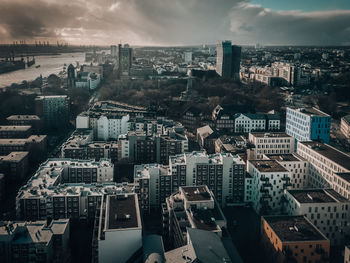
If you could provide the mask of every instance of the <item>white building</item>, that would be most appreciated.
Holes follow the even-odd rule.
[[[207,185],[209,189],[213,192],[217,200],[223,207],[228,203],[242,203],[244,199],[245,162],[238,156],[234,156],[228,153],[208,155],[202,152],[193,152],[172,156],[170,158],[168,166],[155,164],[137,165],[134,169],[134,181],[140,194],[139,198],[144,205],[140,207],[147,211],[150,207],[159,207],[161,202],[172,193],[178,190],[179,186],[186,186]]]
[[[165,235],[167,235],[169,240],[176,248],[184,245],[187,243],[186,228],[201,229],[215,233],[222,238],[223,234],[223,228],[227,228],[227,221],[218,204],[212,192],[205,185],[199,186],[192,186],[180,187],[179,190],[167,197],[162,209],[163,217],[163,228]]]
[[[249,173],[252,178],[250,181],[246,180],[246,183],[251,183],[250,187],[246,186],[246,189],[250,190],[245,193],[245,201],[251,203],[255,211],[260,214],[280,214],[282,210],[282,199],[284,190],[291,186],[290,181],[291,173],[276,161],[274,160],[252,160],[248,162],[248,166],[247,168]]]
[[[280,132],[273,132],[269,133],[265,132],[253,132],[249,134],[248,139],[250,143],[254,145],[254,147],[248,151],[248,159],[262,159],[264,154],[288,154],[294,152],[294,138],[286,133]]]
[[[101,210],[98,231],[98,263],[121,263],[128,262],[134,255],[135,257],[137,251],[142,248],[142,229],[140,213],[137,196],[136,194],[126,194],[122,195],[108,195],[105,202],[102,202],[100,212]]]
[[[247,133],[253,131],[264,131],[266,128],[266,120],[264,115],[260,114],[247,114],[239,113],[241,114],[236,114],[234,120],[235,124],[234,125],[235,129],[235,133]]]
[[[102,159],[98,162],[93,161],[65,159],[49,159],[41,165],[34,175],[28,180],[27,184],[21,187],[18,192],[16,199],[16,210],[18,218],[28,220],[34,220],[50,218],[88,218],[90,219],[95,217],[96,203],[101,200],[102,196],[109,193],[121,193],[133,191],[133,185],[113,183],[113,165],[110,161]]]
[[[297,153],[309,162],[309,182],[310,186],[318,188],[330,187],[346,198],[350,199],[350,188],[347,187],[350,180],[347,173],[350,173],[350,156],[334,148],[327,144],[313,141],[307,142],[298,142],[298,146]]]
[[[90,113],[83,112],[76,117],[76,129],[84,129],[88,128],[93,129],[95,139],[107,141],[112,139],[117,140],[119,135],[126,134],[128,130],[129,115],[108,114],[104,115],[95,115],[94,113],[88,114]]]
[[[342,197],[333,190],[331,189],[306,189],[302,190],[289,190],[285,191],[286,205],[286,210],[289,215],[305,215],[331,242],[331,246],[343,246],[346,241],[346,236],[348,236],[350,231],[350,201]]]
[[[264,159],[275,160],[290,172],[291,172],[291,178],[290,183],[292,184],[291,188],[293,189],[297,189],[304,188],[308,187],[308,171],[309,163],[303,158],[294,152],[293,154],[271,154],[263,155]]]

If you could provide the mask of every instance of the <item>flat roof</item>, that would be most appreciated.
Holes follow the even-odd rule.
[[[293,137],[284,132],[251,132],[252,135],[256,137],[272,138],[277,137]]]
[[[140,216],[137,203],[138,202],[136,194],[126,194],[122,195],[108,196],[108,200],[107,205],[108,214],[106,228],[108,230],[115,230],[120,229],[135,228],[140,227]]]
[[[314,151],[327,158],[348,170],[350,170],[350,156],[330,146],[330,145],[314,141],[309,141],[307,142],[298,142],[310,148]]]
[[[250,160],[249,162],[260,172],[287,172],[289,171],[285,168],[275,160]]]
[[[1,160],[4,161],[20,161],[27,156],[28,156],[29,152],[11,152],[11,153],[5,156],[0,156],[0,162]]]
[[[185,186],[187,187],[181,187],[182,190],[187,201],[207,201],[212,200],[212,197],[206,186],[193,186],[195,187],[189,186]]]
[[[306,107],[304,108],[299,108],[295,109],[291,108],[291,109],[296,111],[302,113],[312,116],[329,117],[329,115],[314,107]]]
[[[30,137],[26,138],[14,138],[8,139],[10,138],[0,139],[0,145],[23,145],[27,143],[34,142],[40,142],[45,139],[46,139],[47,136],[45,135],[31,135]]]
[[[269,225],[279,238],[283,242],[288,242],[319,241],[323,240],[327,241],[328,239],[311,223],[303,216],[266,216],[262,217]]]
[[[7,125],[3,125],[1,126],[0,127],[0,131],[14,131],[12,132],[19,131],[27,131],[31,129],[31,126],[27,125],[29,126],[23,126]]]
[[[347,202],[349,201],[342,197],[333,190],[331,189],[303,189],[299,190],[286,190],[300,203],[326,203],[345,202],[343,201]]]
[[[219,229],[220,227],[216,222],[216,220],[224,220],[224,218],[221,213],[221,210],[215,202],[213,209],[194,209],[189,212],[190,211],[186,211],[188,212],[196,228],[199,229],[210,231],[214,231]]]
[[[8,117],[7,118],[8,121],[13,120],[41,120],[39,119],[41,118],[36,115],[12,115]]]
[[[272,160],[287,162],[299,161],[304,160],[300,157],[294,154],[265,154],[266,156],[267,157]]]

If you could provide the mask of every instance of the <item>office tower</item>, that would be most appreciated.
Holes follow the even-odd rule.
[[[329,144],[330,138],[331,117],[327,114],[317,109],[312,107],[306,108],[299,108],[295,109],[287,107],[286,114],[286,133],[294,137],[296,141],[303,142],[305,141],[316,140],[322,141]]]
[[[216,70],[219,75],[224,78],[232,78],[235,80],[239,80],[240,65],[241,53],[241,47],[234,45],[232,45],[231,41],[221,41],[223,42],[217,44],[217,68]]]
[[[117,56],[118,50],[116,45],[111,45],[110,48],[110,52],[112,57],[116,58]]]
[[[125,44],[122,48],[122,46],[120,43],[118,46],[118,65],[121,77],[122,76],[128,76],[130,72],[130,69],[132,65],[132,48],[130,48],[128,44]]]
[[[67,72],[67,86],[68,88],[72,88],[75,87],[75,69],[73,65],[71,63],[68,67]]]

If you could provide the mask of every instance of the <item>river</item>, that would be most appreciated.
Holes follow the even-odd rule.
[[[0,88],[5,88],[3,87],[9,86],[13,83],[20,83],[24,80],[30,81],[35,79],[41,75],[45,78],[51,74],[57,74],[63,70],[64,64],[68,65],[72,63],[75,67],[78,61],[80,65],[84,63],[85,57],[85,53],[64,53],[56,55],[51,55],[35,56],[36,63],[29,68],[24,69],[10,72],[4,74],[0,74]],[[41,67],[36,68],[39,64]]]

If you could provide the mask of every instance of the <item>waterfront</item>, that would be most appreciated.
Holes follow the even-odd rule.
[[[45,78],[51,74],[57,74],[63,70],[64,63],[68,66],[71,62],[76,67],[77,63],[82,64],[84,63],[85,57],[84,53],[62,53],[64,54],[53,55],[37,56],[35,57],[36,63],[29,68],[24,69],[10,72],[4,74],[0,74],[0,88],[5,88],[3,87],[9,86],[13,83],[20,83],[24,80],[30,81],[35,79],[41,75]],[[37,68],[38,64],[41,66]]]

